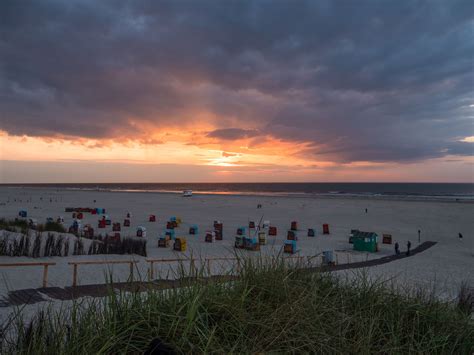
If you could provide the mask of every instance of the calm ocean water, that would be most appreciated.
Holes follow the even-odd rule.
[[[474,200],[474,184],[470,183],[350,183],[108,183],[106,184],[32,184],[10,185],[9,186],[37,187],[48,188],[96,190],[127,191],[160,192],[181,193],[186,189],[192,189],[194,194],[204,193],[209,194],[269,195],[290,196],[302,196],[306,197],[317,196],[355,196],[364,196],[421,199]]]

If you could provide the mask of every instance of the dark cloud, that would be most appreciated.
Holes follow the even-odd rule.
[[[224,129],[218,129],[208,133],[207,136],[212,138],[216,138],[224,140],[234,140],[254,137],[258,136],[260,133],[256,130],[251,130],[235,128],[228,128]]]
[[[139,123],[159,127],[195,121],[194,112],[210,112],[218,129],[209,133],[210,137],[228,140],[258,135],[245,127],[258,127],[259,132],[282,139],[308,142],[308,149],[300,153],[312,158],[345,161],[406,161],[451,155],[472,155],[472,145],[458,141],[473,134],[474,72],[472,62],[474,55],[474,8],[471,1],[284,1],[280,0],[252,1],[111,1],[74,0],[26,1],[4,0],[0,5],[0,128],[12,134],[39,136],[69,136],[93,138],[136,137],[147,133]]]

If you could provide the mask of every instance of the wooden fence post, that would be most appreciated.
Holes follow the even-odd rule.
[[[72,286],[75,287],[77,286],[77,272],[78,264],[73,264],[73,282]]]
[[[47,287],[48,275],[48,266],[50,265],[46,264],[44,265],[43,278],[43,288],[46,288]]]

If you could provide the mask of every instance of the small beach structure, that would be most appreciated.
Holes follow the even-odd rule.
[[[349,237],[349,243],[352,244],[353,244],[354,236],[354,235],[358,233],[360,231],[357,229],[351,229],[351,231]]]
[[[149,215],[149,222],[156,222],[156,216],[152,214],[153,215]]]
[[[113,223],[112,227],[112,231],[121,231],[121,226],[119,222],[114,222],[116,223]]]
[[[102,217],[104,218],[102,219],[106,219],[105,220],[106,225],[111,225],[112,223],[112,222],[109,216],[107,215],[106,215]]]
[[[18,214],[20,216],[18,217],[26,218],[27,216],[27,211],[25,210],[20,210]]]
[[[315,237],[315,230],[313,228],[309,228],[307,234],[308,237]]]
[[[297,252],[297,247],[296,240],[286,240],[284,243],[284,250],[283,248],[284,253],[293,254]]]
[[[243,236],[241,235],[246,235],[246,227],[240,227],[237,229],[237,233],[236,231],[237,235]]]
[[[131,213],[129,212],[126,213],[126,218],[130,218],[129,219],[131,218]]]
[[[176,226],[176,222],[172,221],[168,221],[166,224],[166,229],[174,229]]]
[[[323,224],[323,234],[330,234],[329,229],[329,224]]]
[[[98,222],[98,228],[103,229],[101,228],[106,228],[106,223],[105,219],[100,219]]]
[[[127,219],[124,219],[123,226],[126,227],[130,227],[131,223],[130,219],[129,218],[125,218]]]
[[[142,226],[138,226],[137,228],[136,235],[138,237],[146,237],[146,228]]]
[[[191,225],[189,228],[189,234],[192,235],[196,235],[198,234],[198,230],[199,230],[197,225]]]
[[[269,236],[277,236],[277,227],[275,226],[269,226],[269,233],[268,231]]]
[[[378,252],[378,235],[373,232],[369,232],[357,231],[352,235],[353,245],[353,249],[357,251],[374,252]]]
[[[56,220],[56,223],[60,224],[64,223],[64,218],[62,216],[58,216]]]
[[[259,231],[258,234],[258,240],[260,245],[266,245],[267,237],[267,235],[265,231]]]
[[[211,243],[215,242],[216,236],[215,232],[213,231],[207,231],[205,237],[205,242],[210,243]]]
[[[51,217],[47,217],[46,219],[46,223],[54,223],[54,219]]]
[[[177,251],[183,252],[186,251],[186,239],[183,237],[177,237],[175,240],[173,247],[174,250]]]
[[[95,208],[96,214],[105,214],[105,209],[103,208]]]
[[[82,218],[84,217],[82,212],[78,212],[76,218],[80,220],[84,219]]]
[[[265,228],[269,228],[270,226],[270,222],[269,220],[265,220],[265,222],[264,220],[262,226],[265,230]]]
[[[183,195],[181,196],[186,197],[192,197],[193,193],[193,191],[191,190],[183,190]]]
[[[287,240],[294,240],[294,241],[298,240],[297,235],[294,230],[288,230],[287,235]]]
[[[297,221],[292,221],[291,224],[291,228],[289,228],[293,231],[297,231],[298,230],[297,225]]]
[[[249,221],[249,227],[248,225],[249,229],[255,229],[255,222],[253,221]]]

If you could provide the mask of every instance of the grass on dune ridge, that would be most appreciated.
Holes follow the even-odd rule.
[[[281,262],[268,263],[244,260],[239,280],[224,282],[201,283],[188,278],[181,287],[168,290],[151,290],[140,293],[111,293],[108,297],[80,303],[76,301],[69,309],[55,312],[46,310],[39,313],[30,322],[23,322],[19,317],[12,326],[14,331],[2,340],[2,353],[41,354],[143,353],[153,338],[158,337],[171,346],[179,353],[232,353],[281,352],[346,353],[472,353],[474,346],[474,327],[470,312],[462,311],[453,304],[443,303],[423,294],[403,296],[392,291],[379,282],[369,282],[364,276],[350,281],[341,281],[334,276],[289,267]]]

